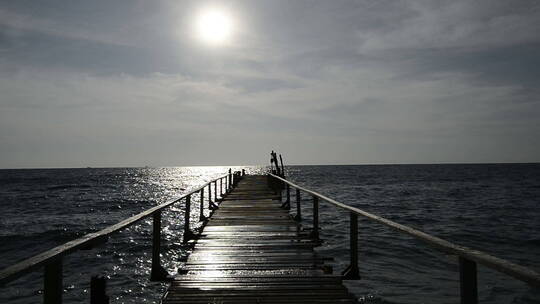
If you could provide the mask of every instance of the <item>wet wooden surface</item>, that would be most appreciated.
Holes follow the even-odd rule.
[[[355,299],[342,284],[341,276],[324,273],[324,258],[313,251],[318,242],[310,238],[307,232],[302,231],[301,226],[291,219],[287,210],[282,209],[277,195],[268,188],[266,176],[247,176],[243,178],[235,189],[222,201],[202,232],[186,262],[182,270],[185,274],[176,276],[163,299],[163,303],[355,303]]]

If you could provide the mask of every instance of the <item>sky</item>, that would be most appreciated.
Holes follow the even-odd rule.
[[[0,0],[0,168],[159,166],[269,164],[269,151],[282,153],[286,164],[480,163],[490,162],[540,162],[540,2],[495,0],[415,1],[380,0],[352,1],[239,1],[47,0]],[[195,25],[201,12],[210,8],[225,12],[232,23],[230,37],[224,43],[214,44],[200,40]]]

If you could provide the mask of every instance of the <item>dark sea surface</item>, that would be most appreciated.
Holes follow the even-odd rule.
[[[476,165],[418,165],[292,166],[287,168],[289,179],[342,202],[459,244],[471,247],[540,271],[540,164],[480,164]],[[195,188],[227,171],[228,167],[173,167],[169,168],[115,168],[0,170],[0,269],[57,245],[98,230]],[[361,280],[346,282],[350,289],[365,303],[459,303],[459,277],[456,257],[444,254],[418,241],[364,218],[359,218],[359,236]],[[64,258],[64,303],[89,302],[89,282],[92,275],[108,276],[108,292],[112,303],[158,303],[167,285],[149,281],[151,250],[151,217],[111,237],[107,243],[91,250],[78,251]],[[482,303],[540,303],[540,290],[479,265],[479,296]],[[317,250],[333,258],[334,273],[339,273],[348,263],[348,214],[321,201],[320,212],[321,238],[325,241]],[[187,253],[181,242],[184,210],[181,203],[163,213],[163,265],[173,274],[180,265],[179,258]],[[0,303],[40,303],[42,299],[42,270],[26,275],[0,289]],[[304,225],[310,228],[311,201],[306,199],[303,203]],[[268,169],[261,167],[238,167],[232,169],[247,168],[248,173],[263,173]],[[193,204],[192,223],[197,229],[198,204]]]

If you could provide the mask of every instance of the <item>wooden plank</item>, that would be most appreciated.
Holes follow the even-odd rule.
[[[354,303],[354,298],[342,284],[342,277],[326,274],[324,264],[327,259],[315,253],[313,248],[319,244],[290,217],[288,211],[281,208],[282,203],[277,200],[279,196],[268,188],[266,176],[246,176],[233,191],[225,196],[197,239],[192,253],[188,258],[180,272],[186,274],[177,276],[171,283],[162,303]]]

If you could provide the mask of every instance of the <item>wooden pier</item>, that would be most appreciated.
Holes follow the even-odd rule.
[[[342,277],[325,273],[329,268],[324,266],[325,259],[313,251],[320,241],[310,233],[303,231],[299,223],[291,218],[287,209],[279,200],[278,194],[268,187],[268,176],[244,176],[233,190],[225,196],[208,222],[198,239],[194,240],[194,248],[182,270],[183,274],[174,278],[162,303],[354,303],[355,299],[342,284]]]
[[[355,303],[355,299],[342,284],[342,280],[359,279],[358,217],[363,218],[414,238],[448,255],[455,256],[459,267],[459,291],[462,304],[478,304],[477,264],[493,269],[535,287],[540,287],[540,274],[529,268],[490,255],[484,252],[455,244],[437,237],[340,202],[317,192],[298,185],[285,178],[281,155],[279,163],[276,152],[271,153],[271,173],[264,175],[245,175],[244,170],[218,177],[178,197],[153,207],[99,231],[91,233],[21,261],[0,271],[0,288],[31,271],[43,270],[43,304],[61,304],[64,290],[63,277],[64,257],[78,250],[88,250],[98,246],[105,246],[110,236],[147,218],[152,218],[152,252],[150,281],[169,281],[170,285],[162,300],[164,304],[186,303]],[[349,213],[349,265],[342,274],[333,274],[331,267],[324,264],[328,259],[317,254],[314,249],[319,243],[319,202],[333,206]],[[183,242],[192,245],[191,253],[178,273],[172,276],[161,266],[161,212],[174,205],[182,205],[184,212]],[[90,304],[109,304],[105,278],[98,275],[91,278]],[[196,234],[191,228],[192,196],[198,199],[199,209],[198,221],[204,221],[203,230]],[[311,227],[301,226],[303,208],[311,208]],[[294,190],[295,207],[290,198]],[[209,210],[212,216],[205,217]]]

